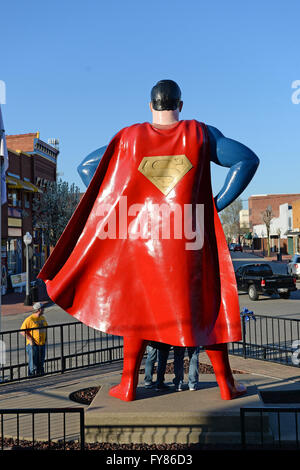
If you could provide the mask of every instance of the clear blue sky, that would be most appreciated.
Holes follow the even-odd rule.
[[[38,131],[43,141],[55,136],[60,139],[59,171],[64,179],[84,188],[75,168],[88,153],[105,144],[121,127],[152,119],[148,106],[150,89],[159,79],[170,78],[178,82],[182,90],[184,103],[182,119],[196,119],[218,127],[225,135],[240,141],[252,148],[262,162],[253,180],[241,197],[245,199],[252,194],[300,192],[300,141],[299,137],[300,105],[292,104],[292,82],[300,79],[299,27],[300,5],[298,0],[249,1],[155,0],[148,1],[126,0],[49,0],[45,2],[33,0],[15,0],[1,5],[1,56],[0,79],[6,83],[6,103],[2,108],[7,135]],[[219,191],[227,171],[213,166],[214,192]]]

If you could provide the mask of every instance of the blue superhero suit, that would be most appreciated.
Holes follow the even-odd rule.
[[[217,211],[221,211],[230,204],[242,193],[249,183],[254,175],[259,164],[259,159],[254,152],[244,145],[232,139],[226,137],[216,128],[212,126],[207,126],[209,134],[211,161],[222,167],[230,168],[221,191],[214,197]],[[84,184],[88,186],[105,151],[108,146],[103,146],[88,155],[77,168],[79,174]]]

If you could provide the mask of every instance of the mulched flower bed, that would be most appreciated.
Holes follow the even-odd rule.
[[[217,450],[219,445],[199,444],[181,444],[177,443],[165,444],[144,444],[146,443],[136,444],[132,443],[126,444],[104,443],[97,442],[95,443],[86,443],[84,447],[84,451],[121,451],[125,450],[138,451],[171,451],[190,450],[188,451],[197,450]],[[45,451],[81,451],[79,443],[74,441],[62,442],[51,442],[49,447],[49,442],[35,441],[33,446],[31,441],[20,440],[17,444],[16,440],[9,438],[5,438],[2,443],[0,438],[0,450],[3,444],[3,451],[29,451],[33,450],[38,451],[38,450]],[[218,448],[223,450],[228,446],[223,445]],[[227,447],[231,449],[239,446],[232,445]]]
[[[71,393],[69,397],[71,400],[84,405],[90,405],[92,401],[98,392],[100,387],[91,387],[83,389]],[[199,374],[212,374],[214,373],[212,365],[207,364],[199,363]],[[174,366],[173,361],[167,364],[166,370],[166,374],[174,374]],[[187,375],[189,368],[189,363],[188,359],[184,359],[184,371]],[[243,374],[244,372],[237,370],[233,369],[233,374]],[[140,369],[140,374],[144,374],[144,368]],[[156,366],[154,369],[154,374],[156,371]]]
[[[84,405],[90,405],[92,401],[96,395],[99,390],[99,386],[95,387],[91,387],[79,390],[74,392],[69,395],[70,400],[71,400]]]

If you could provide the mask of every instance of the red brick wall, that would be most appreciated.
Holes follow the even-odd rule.
[[[35,155],[33,161],[33,181],[35,185],[36,183],[36,178],[40,177],[49,181],[56,181],[56,165],[53,163],[38,155]]]
[[[27,178],[31,180],[30,181],[32,180],[32,173],[31,169],[32,163],[32,158],[34,158],[27,155],[23,155],[22,153],[21,158],[21,179]]]
[[[38,133],[27,133],[29,134],[11,135],[7,135],[6,137],[7,147],[13,150],[21,150],[25,152],[30,152],[34,150],[34,139],[38,137]]]
[[[31,156],[20,153],[15,153],[9,150],[8,149],[9,161],[9,166],[7,171],[16,175],[20,176],[21,179],[27,178],[30,179],[33,183],[32,178],[32,173],[31,169],[32,165],[32,157],[29,157]]]
[[[286,203],[292,205],[294,201],[300,199],[300,194],[272,194],[274,195],[258,196],[251,196],[248,201],[249,212],[250,228],[254,225],[262,224],[262,214],[268,206],[271,206],[274,217],[279,217],[279,205]]]
[[[8,149],[9,165],[8,169],[7,171],[16,175],[20,175],[21,167],[20,163],[21,159],[19,154],[15,154],[14,152],[10,152]]]

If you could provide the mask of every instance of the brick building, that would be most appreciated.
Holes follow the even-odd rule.
[[[271,194],[267,195],[256,195],[252,196],[248,199],[249,217],[250,226],[251,228],[255,225],[262,224],[262,214],[268,206],[271,206],[274,217],[279,217],[279,206],[283,204],[287,203],[292,206],[293,202],[300,199],[300,194]]]
[[[32,199],[34,194],[42,191],[47,181],[56,181],[56,167],[59,150],[55,147],[41,140],[38,132],[26,134],[6,136],[9,164],[6,176],[7,192],[7,203],[2,206],[2,265],[6,266],[7,274],[18,274],[25,271],[24,246],[23,237],[26,232],[30,232],[34,238],[31,246],[32,264],[37,270],[42,265],[47,255],[39,230],[34,230],[32,220]]]
[[[279,242],[283,252],[292,254],[294,250],[292,247],[293,243],[290,239],[294,227],[293,220],[295,216],[294,209],[295,203],[300,200],[300,194],[296,193],[294,194],[277,194],[255,195],[250,197],[248,201],[250,229],[251,231],[256,226],[262,226],[263,222],[262,215],[265,210],[269,207],[271,207],[274,218],[274,225],[278,225],[277,229],[280,229],[280,222],[283,217],[283,213],[285,211],[287,220],[286,221],[285,228],[280,230],[280,234],[279,236],[275,233],[271,234],[271,246],[276,250]],[[261,249],[266,249],[266,235],[263,237],[258,237],[258,239],[253,239],[255,245],[254,248]]]

